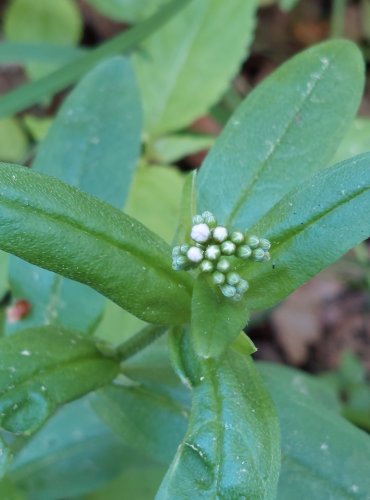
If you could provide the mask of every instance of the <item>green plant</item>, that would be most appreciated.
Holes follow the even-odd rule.
[[[363,87],[363,63],[357,48],[349,42],[335,41],[316,46],[289,61],[253,91],[234,114],[203,163],[198,175],[192,174],[186,179],[174,244],[189,243],[194,214],[209,212],[232,231],[247,230],[271,241],[271,259],[261,263],[230,256],[231,270],[251,285],[237,300],[231,300],[203,273],[196,269],[178,270],[171,267],[171,246],[140,222],[122,211],[139,154],[143,122],[146,134],[145,163],[159,139],[167,138],[215,102],[226,82],[216,84],[208,103],[189,99],[186,113],[176,114],[184,108],[181,78],[161,104],[160,112],[154,112],[147,77],[140,81],[144,100],[144,120],[131,62],[118,56],[102,63],[86,76],[66,100],[38,152],[32,169],[2,163],[0,170],[0,248],[18,257],[10,257],[9,280],[15,298],[27,298],[32,305],[31,314],[18,322],[5,324],[4,336],[0,340],[0,424],[2,429],[0,498],[121,498],[221,498],[226,499],[367,498],[370,487],[368,469],[370,438],[341,417],[335,396],[312,377],[276,365],[253,363],[254,345],[243,332],[251,311],[273,305],[369,235],[369,153],[327,167],[357,110]],[[150,69],[142,59],[137,55],[132,62],[139,76]],[[164,225],[157,232],[171,238],[164,204]],[[135,214],[135,193],[127,201],[130,213]],[[154,54],[161,42],[157,39],[150,48]],[[162,196],[155,195],[152,203],[163,204]],[[142,321],[117,309],[113,302]]]

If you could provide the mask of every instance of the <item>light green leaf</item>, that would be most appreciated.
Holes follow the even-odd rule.
[[[20,161],[27,154],[28,148],[28,142],[26,134],[16,119],[12,118],[0,119],[0,161]]]
[[[82,29],[82,21],[77,7],[73,0],[55,0],[51,2],[47,0],[11,0],[9,7],[6,9],[4,19],[4,31],[6,39],[13,42],[46,42],[53,43],[57,45],[70,45],[77,44],[81,35]],[[54,61],[49,67],[41,64],[31,64],[27,65],[29,73],[34,79],[44,75],[51,71],[56,66]]]
[[[168,464],[174,455],[177,447],[186,430],[187,416],[187,409],[175,399],[134,383],[131,387],[112,387],[99,391],[93,403],[95,409],[102,420],[108,425],[132,448],[136,449],[157,462]]]
[[[88,0],[88,3],[91,5],[104,15],[113,19],[120,21],[137,22],[142,20],[153,13],[161,5],[166,2],[163,0],[140,0],[140,3],[136,0]]]
[[[272,243],[270,263],[253,263],[243,266],[242,274],[247,277],[251,285],[242,302],[250,309],[257,309],[269,307],[286,296],[321,270],[335,261],[348,250],[369,236],[370,232],[370,220],[368,216],[370,209],[370,153],[354,158],[319,172],[287,195],[251,229],[252,233],[264,235],[270,239]]]
[[[66,277],[89,285],[130,312],[147,321],[163,324],[180,324],[188,319],[192,278],[184,272],[176,272],[171,269],[170,247],[138,222],[114,208],[60,181],[19,166],[3,164],[0,168],[1,199],[0,224],[0,248],[32,263],[58,273]]]
[[[25,127],[29,133],[36,142],[41,142],[46,137],[49,130],[53,121],[52,118],[46,117],[38,117],[32,114],[28,114],[23,117],[23,123]]]
[[[104,486],[117,477],[122,471],[141,464],[145,465],[145,460],[135,454],[132,450],[127,448],[107,426],[100,421],[92,409],[88,398],[84,398],[66,405],[57,412],[45,425],[26,445],[15,458],[9,476],[26,495],[28,500],[60,500],[60,498],[72,498],[86,494]]]
[[[8,478],[1,480],[0,481],[0,498],[4,499],[5,500],[26,500],[24,496]]]
[[[178,222],[180,207],[180,202],[181,194],[185,178],[177,169],[166,166],[142,166],[136,171],[125,209],[126,213],[134,217],[160,236],[169,243],[171,242]]]
[[[366,118],[356,118],[350,128],[344,137],[331,163],[336,163],[366,152],[370,151],[370,120]]]
[[[195,353],[202,358],[219,358],[227,348],[237,337],[246,324],[248,319],[248,312],[245,307],[244,304],[226,299],[204,274],[200,274],[196,281],[192,298],[191,328],[190,332],[191,338]]]
[[[118,374],[119,366],[117,362],[102,356],[92,341],[82,336],[54,327],[46,327],[19,332],[10,337],[4,337],[0,339],[0,423],[3,428],[11,432],[30,434],[43,424],[46,419],[53,413],[58,406],[109,383]]]
[[[235,0],[229,3],[222,0],[197,0],[187,7],[176,17],[144,43],[142,52],[134,56],[134,63],[142,91],[146,130],[154,137],[170,131],[181,129],[203,114],[220,98],[246,55],[247,48],[251,41],[254,26],[256,5],[256,1]]]
[[[53,123],[45,140],[41,144],[33,165],[33,170],[54,176],[121,209],[127,196],[134,168],[139,155],[141,130],[141,111],[136,84],[130,64],[123,58],[115,57],[101,64],[85,77],[66,100]],[[104,298],[93,290],[87,287],[31,265],[12,256],[10,260],[10,281],[14,298],[26,298],[32,305],[31,314],[20,323],[8,324],[7,332],[12,332],[22,328],[45,324],[57,324],[82,331],[91,331],[101,316],[105,303]]]
[[[187,499],[190,491],[196,491],[198,499],[225,498],[271,499],[275,498],[280,463],[279,433],[274,408],[251,359],[235,350],[229,350],[218,366],[211,360],[201,362],[201,375],[193,389],[193,401],[188,430],[168,471],[157,495],[157,499]]]
[[[181,134],[176,135],[171,135],[160,138],[150,145],[147,155],[153,160],[160,163],[171,163],[183,158],[188,155],[193,154],[211,147],[215,141],[215,137],[211,136],[190,134]]]
[[[370,452],[370,439],[368,435],[353,426],[337,414],[335,398],[313,377],[285,367],[265,363],[259,367],[275,402],[281,426],[282,442],[282,466],[277,499],[282,500],[310,499],[325,500],[366,499],[370,490],[369,462]]]
[[[195,181],[197,172],[198,171],[194,170],[186,176],[181,195],[180,211],[179,216],[177,228],[175,235],[172,242],[181,244],[182,242],[187,240],[191,232],[192,222],[192,217],[196,214],[195,191]]]
[[[167,4],[152,16],[139,25],[121,34],[106,42],[79,59],[68,64],[37,81],[22,86],[8,93],[0,98],[0,117],[14,114],[36,103],[74,83],[99,62],[105,58],[124,53],[137,47],[139,44],[180,11],[192,0],[184,0],[180,3],[176,0],[172,0],[171,3]]]
[[[282,66],[251,93],[233,116],[205,160],[197,179],[197,201],[198,211],[209,210],[215,213],[220,223],[229,224],[241,229],[248,228],[256,222],[288,192],[315,172],[328,164],[348,126],[354,117],[361,97],[363,86],[363,63],[361,54],[355,45],[347,41],[330,41],[313,47],[294,57]]]

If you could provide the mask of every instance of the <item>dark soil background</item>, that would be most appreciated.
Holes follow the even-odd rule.
[[[276,308],[262,315],[256,314],[252,319],[248,332],[258,347],[257,358],[275,361],[303,368],[312,373],[327,371],[338,367],[343,350],[350,350],[358,356],[369,375],[370,371],[370,257],[368,245],[362,247],[362,256],[353,250],[338,263],[309,282]],[[217,135],[222,128],[222,124],[240,99],[277,67],[293,55],[305,48],[333,36],[343,36],[356,42],[362,49],[366,59],[370,59],[370,1],[351,1],[301,0],[291,12],[283,12],[275,5],[266,5],[260,8],[255,39],[249,56],[234,81],[232,90],[212,112],[209,116],[203,117],[193,125],[193,129]],[[84,21],[84,30],[82,45],[95,46],[127,28],[124,24],[116,23],[102,16],[83,1],[78,0]],[[27,77],[20,66],[7,65],[0,68],[0,95],[25,82]],[[61,93],[54,97],[46,108],[35,107],[31,110],[38,116],[54,115],[65,95]],[[189,170],[199,167],[205,152],[183,159],[178,166],[183,170]],[[363,116],[370,116],[370,83],[368,74],[364,98],[359,112]],[[345,4],[345,15],[335,18],[336,10]],[[0,1],[0,18],[7,4],[5,0]]]

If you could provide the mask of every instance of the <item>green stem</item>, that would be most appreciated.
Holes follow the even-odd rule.
[[[133,356],[145,348],[156,340],[166,332],[168,328],[166,326],[152,325],[148,325],[141,330],[126,341],[119,345],[115,350],[115,354],[119,357],[120,361],[123,361]]]
[[[148,19],[125,32],[104,43],[84,56],[80,57],[43,78],[25,85],[23,85],[1,97],[0,98],[0,117],[7,116],[18,112],[34,104],[76,82],[99,62],[105,58],[133,50],[147,38],[170,20],[188,4],[193,0],[173,0],[168,4],[166,4]]]
[[[332,9],[330,25],[330,37],[335,38],[342,37],[344,33],[344,24],[346,9],[347,0],[332,0]]]

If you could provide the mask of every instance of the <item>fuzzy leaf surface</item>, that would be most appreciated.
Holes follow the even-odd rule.
[[[149,322],[176,324],[186,321],[189,314],[191,279],[189,275],[171,270],[171,248],[138,222],[111,206],[60,181],[19,166],[1,164],[0,169],[0,248],[12,253],[23,259],[74,280],[87,284],[137,316]]]

